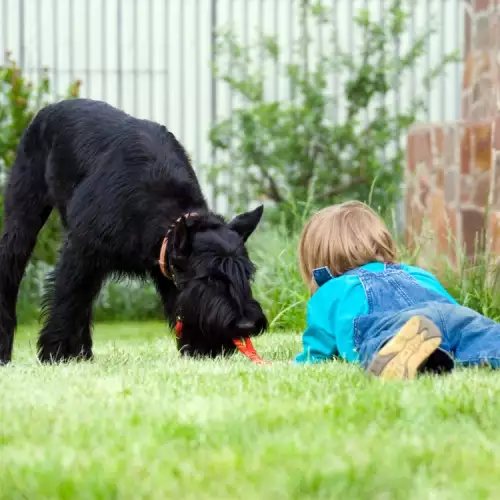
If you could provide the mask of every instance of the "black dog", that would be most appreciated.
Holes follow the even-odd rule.
[[[16,323],[16,303],[20,283],[40,230],[54,207],[58,210],[66,233],[57,265],[49,278],[44,303],[44,324],[38,340],[38,357],[45,363],[75,358],[92,359],[92,303],[107,277],[124,275],[153,280],[161,297],[166,319],[173,326],[179,314],[184,324],[182,339],[178,341],[178,350],[187,355],[214,356],[234,351],[233,338],[258,335],[267,328],[267,320],[258,302],[253,298],[250,284],[255,272],[244,244],[261,219],[264,207],[239,215],[229,223],[209,210],[189,158],[181,145],[165,127],[150,121],[137,119],[103,102],[84,99],[73,99],[46,106],[36,115],[22,137],[6,190],[4,231],[0,245],[0,363],[10,362]]]

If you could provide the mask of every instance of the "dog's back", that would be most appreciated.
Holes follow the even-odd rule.
[[[36,170],[42,170],[50,203],[58,209],[65,225],[67,207],[75,191],[82,182],[91,175],[100,176],[101,184],[113,178],[115,183],[125,174],[130,184],[134,178],[138,187],[150,184],[152,191],[160,196],[172,195],[172,176],[179,180],[179,172],[184,172],[191,196],[202,198],[201,190],[187,154],[175,136],[162,125],[151,121],[136,118],[104,102],[87,99],[71,99],[48,105],[37,114],[25,132],[20,145],[23,155],[36,157],[37,161],[30,164],[30,172],[26,171],[27,161],[15,162],[24,165],[23,179],[17,181],[28,183],[31,175],[40,175]],[[14,179],[19,177],[15,163],[11,174]]]
[[[48,183],[55,178],[75,187],[85,177],[96,169],[111,169],[118,163],[104,160],[107,154],[114,154],[115,160],[120,154],[123,168],[125,160],[129,164],[136,162],[145,166],[155,161],[157,153],[162,154],[159,145],[166,143],[168,133],[165,127],[150,121],[140,120],[104,102],[85,99],[71,99],[49,105],[38,112],[28,128],[22,141],[25,149],[45,152]]]

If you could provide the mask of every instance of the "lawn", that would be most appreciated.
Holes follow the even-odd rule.
[[[500,485],[500,376],[488,371],[461,370],[445,378],[427,378],[405,383],[385,383],[365,377],[358,367],[336,362],[310,367],[296,366],[287,362],[301,348],[299,335],[271,334],[254,342],[263,356],[276,362],[270,367],[254,366],[239,354],[228,360],[198,361],[178,359],[172,339],[161,324],[97,325],[94,338],[96,358],[93,363],[58,366],[39,366],[33,357],[36,328],[23,328],[16,339],[14,363],[0,369],[0,499],[284,499],[333,498],[358,499],[497,498]]]

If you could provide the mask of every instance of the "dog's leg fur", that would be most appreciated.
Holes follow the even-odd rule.
[[[93,301],[99,291],[106,276],[98,260],[91,255],[85,255],[85,250],[78,244],[72,243],[71,239],[67,239],[63,247],[60,258],[55,269],[48,279],[47,284],[46,296],[44,301],[46,318],[38,341],[39,357],[40,361],[45,362],[64,361],[75,358],[88,359],[92,358],[92,346],[90,329],[91,311]]]
[[[86,318],[81,326],[81,333],[79,334],[81,339],[81,351],[80,358],[82,359],[89,360],[93,359],[93,354],[92,347],[93,343],[92,338],[92,330],[93,314],[92,301],[87,308],[86,313]]]
[[[29,157],[21,147],[17,155],[7,187],[5,195],[4,214],[4,227],[0,243],[0,364],[8,363],[11,359],[14,335],[17,324],[16,305],[20,284],[37,239],[38,234],[51,213],[52,207],[49,203],[47,193],[48,189],[44,176],[45,167],[43,155]]]

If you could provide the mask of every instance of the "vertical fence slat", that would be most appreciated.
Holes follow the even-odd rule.
[[[309,17],[307,13],[308,6],[308,2],[302,2],[300,5],[300,17],[301,27],[300,25],[301,33],[301,54],[303,65],[303,71],[306,72],[309,70],[309,51],[308,36],[309,38],[308,21]]]
[[[90,0],[85,0],[85,15],[86,19],[85,30],[85,70],[86,80],[84,83],[84,88],[86,88],[86,96],[90,97],[92,92],[91,87],[91,46],[90,42],[91,38],[91,28],[90,15],[91,11],[90,6]]]
[[[368,124],[370,119],[370,116],[369,109],[366,109],[365,112],[365,118],[364,116],[365,126],[369,125]],[[364,0],[364,9],[367,10],[369,9],[369,0]]]
[[[430,49],[431,51],[430,40],[431,39],[427,39],[426,46],[425,56],[426,66],[426,75],[428,74],[431,68]],[[428,123],[431,119],[430,109],[431,91],[429,86],[426,91],[426,98],[427,96],[426,103],[427,101],[426,120]],[[430,23],[431,21],[430,12],[430,6],[431,0],[426,0],[426,20]]]
[[[248,47],[249,41],[249,0],[243,0],[244,17],[243,34],[243,43],[245,47]],[[241,193],[242,199],[242,204],[246,206],[249,204],[249,197],[250,193],[248,188],[245,184],[245,186],[239,186],[239,193]]]
[[[458,28],[464,25],[463,11],[463,7],[462,0],[455,0],[455,30],[456,35],[455,38],[455,50],[463,51],[463,45],[462,40],[460,35],[462,31]],[[461,115],[462,104],[461,91],[462,87],[461,70],[461,66],[459,63],[455,63],[455,85],[458,86],[458,94],[456,114],[455,119],[459,119]]]
[[[165,0],[165,22],[164,24],[166,28],[165,31],[165,66],[166,74],[165,79],[166,83],[165,96],[165,111],[164,122],[169,129],[170,107],[170,88],[171,90],[170,80],[171,70],[169,62],[170,48],[170,39],[169,16],[169,10],[170,2],[169,0]]]
[[[43,63],[42,58],[43,48],[43,40],[41,28],[42,23],[41,16],[41,2],[36,2],[35,14],[36,18],[36,69],[35,74],[39,84],[42,76],[42,69]]]
[[[401,34],[394,38],[394,55],[397,62],[398,60],[398,65],[396,69],[396,73],[395,77],[396,79],[395,84],[394,107],[394,112],[397,117],[401,112],[401,90],[400,86],[401,80],[401,68],[399,64],[400,57]],[[397,135],[399,138],[401,134],[398,126]],[[398,149],[400,146],[400,140],[395,145]]]
[[[74,10],[74,0],[69,0],[68,18],[69,36],[69,44],[68,49],[69,55],[69,63],[68,68],[69,66],[70,79],[72,83],[75,77],[74,70],[74,32],[73,28]]]
[[[338,113],[339,105],[338,101],[339,91],[339,72],[334,70],[332,86],[334,99],[333,114],[332,118],[334,123],[338,123],[339,118]],[[333,17],[332,26],[334,46],[334,51],[339,50],[338,43],[338,0],[332,0],[332,7]]]
[[[25,70],[25,62],[26,64],[25,57],[25,4],[24,0],[18,0],[19,4],[18,3],[19,9],[19,48],[20,52],[19,57],[19,64],[23,71]]]
[[[441,60],[445,57],[446,51],[446,27],[447,23],[445,19],[446,17],[445,13],[446,11],[445,1],[441,1],[440,18],[439,26],[441,26],[439,31],[440,37],[440,52]],[[445,68],[443,72],[439,77],[440,89],[440,121],[444,121],[446,118],[446,82],[447,68]]]
[[[294,63],[294,44],[295,40],[294,25],[294,14],[295,0],[291,0],[288,4],[289,8],[288,14],[289,32],[289,41],[288,45],[289,51],[289,64]],[[291,100],[295,100],[295,96],[291,82],[289,91],[291,95]]]
[[[229,198],[227,205],[228,210],[231,214],[234,208],[234,204],[233,201],[236,193],[235,192],[234,178],[235,178],[233,171],[230,171],[228,177],[230,189]],[[232,89],[230,86],[228,94],[228,102],[230,113],[231,126],[231,130],[233,130],[234,122],[233,108],[234,100],[234,94]],[[233,0],[228,0],[229,2],[228,15],[229,13],[229,23],[230,29],[233,29],[234,23],[234,5]],[[230,163],[233,164],[234,151],[231,143],[231,147],[229,153],[230,159]],[[231,51],[229,64],[231,69],[233,66],[232,51]]]
[[[106,76],[107,70],[107,54],[106,33],[107,29],[106,2],[109,0],[101,0],[101,58],[102,56],[101,62],[102,66],[101,68],[103,100],[107,101],[107,96],[108,94],[107,89],[108,89]]]
[[[153,56],[154,44],[153,13],[153,0],[149,0],[149,7],[148,14],[149,12],[148,23],[148,65],[149,69],[148,74],[148,81],[149,113],[149,117],[153,118],[154,100],[153,71]]]
[[[317,23],[317,35],[318,39],[317,48],[317,57],[318,55],[321,59],[323,55],[323,24],[321,20],[323,16],[319,15],[318,14]]]
[[[7,54],[10,49],[9,44],[9,40],[8,21],[9,17],[8,0],[2,0],[2,25],[1,23],[2,29],[3,39],[2,41],[4,53],[3,56],[3,60],[7,63]]]
[[[263,33],[264,10],[263,0],[258,0],[258,21],[259,37],[262,37]],[[264,61],[264,49],[262,43],[259,47],[259,68],[262,74],[263,73]]]
[[[133,18],[132,22],[133,26],[132,28],[133,46],[133,66],[132,70],[133,74],[133,113],[136,114],[138,113],[138,101],[139,91],[138,87],[139,83],[138,58],[139,45],[138,40],[138,0],[134,0],[133,7]],[[168,33],[168,23],[167,28],[166,32]],[[168,54],[168,48],[167,51]]]
[[[53,95],[54,99],[57,98],[58,92],[58,84],[59,80],[58,75],[58,43],[59,45],[58,35],[59,31],[58,26],[58,0],[53,0],[53,11],[52,15],[53,25],[53,66],[52,82]]]
[[[385,31],[388,27],[388,24],[386,20],[385,0],[379,0],[379,11],[381,20],[381,24],[382,24]],[[380,106],[385,108],[386,104],[386,95],[382,95],[380,101]],[[384,165],[386,161],[386,147],[382,151],[382,161]],[[386,61],[386,55],[385,51],[382,55],[382,63],[385,67]]]
[[[243,34],[243,43],[245,47],[247,47],[249,43],[249,8],[248,1],[250,0],[243,0],[244,17]]]
[[[279,76],[280,60],[281,52],[279,52],[278,59],[277,57],[274,66],[274,99],[279,101]],[[278,19],[279,13],[279,9],[278,5],[279,0],[274,0],[274,25],[273,27],[274,31],[273,35],[277,38],[277,42],[279,43],[279,37],[278,39],[279,29]]]
[[[116,53],[117,61],[117,99],[118,107],[122,109],[123,103],[123,63],[122,46],[123,42],[122,37],[122,1],[118,0],[117,9],[117,55]]]
[[[198,114],[201,109],[200,85],[201,81],[201,62],[200,53],[201,49],[200,40],[200,33],[201,29],[200,22],[200,0],[196,0],[195,25],[195,75],[196,80],[195,93],[195,113]],[[196,128],[195,144],[196,158],[195,170],[199,173],[201,165],[201,132],[199,124]]]
[[[395,74],[395,84],[394,107],[394,113],[397,117],[401,112],[401,68],[399,64],[400,56],[401,34],[394,38],[394,57],[398,64]],[[404,220],[404,214],[405,206],[403,196],[400,196],[400,198],[397,202],[397,206],[395,216],[395,229],[398,235],[402,231]],[[397,153],[402,146],[402,137],[399,125],[397,125],[396,136],[397,138],[392,145]],[[401,188],[401,192],[403,192],[405,180],[403,175],[400,184]]]
[[[409,37],[409,42],[411,46],[415,41],[415,2],[411,2],[410,24]],[[410,92],[410,99],[414,99],[416,92],[416,69],[414,64],[411,69]]]
[[[214,67],[216,58],[217,28],[217,0],[211,0],[211,63]],[[210,126],[214,125],[216,121],[217,107],[217,81],[214,74],[211,75],[211,114]],[[214,210],[217,211],[217,199],[216,192],[217,190],[216,181],[214,181],[214,185],[212,191],[212,205]],[[211,164],[215,165],[217,159],[215,148],[212,144],[211,149]]]
[[[179,126],[180,136],[184,142],[185,138],[185,95],[186,97],[185,88],[185,46],[184,39],[185,41],[184,30],[184,10],[185,0],[184,0],[179,3],[179,24],[180,28],[179,32],[180,42],[179,76],[180,92],[179,104],[180,106]]]

